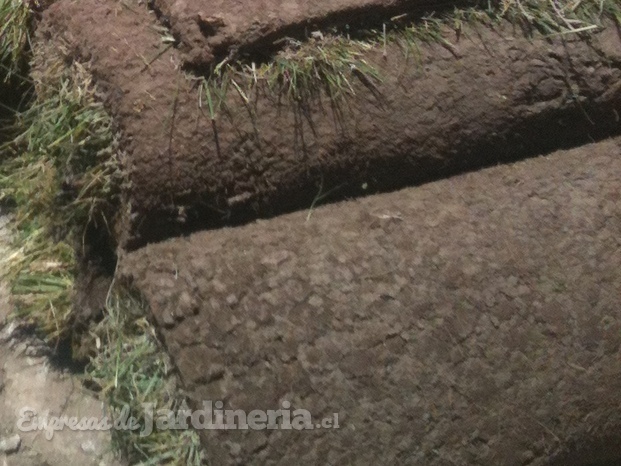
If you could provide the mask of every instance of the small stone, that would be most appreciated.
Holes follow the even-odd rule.
[[[24,352],[25,356],[32,357],[41,357],[45,356],[47,352],[45,347],[39,344],[35,344],[27,347]]]
[[[92,440],[84,441],[81,445],[81,449],[86,453],[95,453],[96,449],[96,445],[95,444]]]
[[[0,453],[10,454],[15,453],[19,450],[21,443],[21,437],[17,434],[10,437],[7,437],[0,439]]]
[[[28,347],[27,343],[22,341],[16,344],[13,350],[15,355],[21,356],[25,353]]]
[[[8,342],[10,340],[16,335],[19,328],[18,324],[15,322],[10,322],[3,330],[1,335],[0,336],[0,341],[4,342]]]

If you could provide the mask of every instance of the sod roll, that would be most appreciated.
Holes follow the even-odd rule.
[[[511,24],[464,26],[459,34],[444,30],[448,42],[415,45],[391,40],[385,45],[343,47],[343,42],[320,36],[310,39],[313,50],[332,50],[328,63],[336,63],[334,44],[354,64],[336,76],[327,72],[310,78],[315,87],[309,86],[287,66],[276,81],[252,74],[252,56],[243,58],[248,66],[229,77],[225,93],[207,92],[199,76],[186,65],[182,34],[177,48],[155,15],[143,8],[112,0],[57,1],[46,11],[37,41],[64,43],[71,59],[87,60],[120,132],[125,156],[124,213],[115,230],[121,244],[128,249],[190,231],[309,207],[315,201],[394,189],[461,170],[574,145],[618,132],[621,97],[621,41],[614,26],[588,36],[566,35],[525,37],[521,29]],[[279,10],[266,4],[267,13],[278,16]],[[294,49],[277,58],[284,64]],[[235,42],[226,45],[234,51]]]
[[[145,297],[195,410],[212,401],[212,410],[308,410],[315,423],[338,414],[339,429],[287,430],[200,430],[212,464],[268,464],[557,465],[618,464],[621,459],[621,254],[620,141],[616,139],[511,165],[496,167],[389,194],[318,208],[310,213],[301,212],[240,227],[200,233],[141,248],[123,258],[119,275]]]

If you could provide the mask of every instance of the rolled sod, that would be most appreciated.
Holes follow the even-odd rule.
[[[618,464],[621,459],[621,206],[621,143],[618,138],[513,164],[495,167],[391,193],[325,206],[239,227],[208,231],[151,245],[128,254],[120,263],[120,277],[145,297],[194,409],[211,400],[215,409],[252,410],[305,409],[313,416],[313,424],[338,413],[339,429],[287,430],[200,430],[212,464],[272,464],[557,465]]]
[[[200,78],[218,63],[208,61],[243,49],[240,59],[250,67],[259,49],[302,29],[300,18],[307,14],[323,27],[341,23],[354,11],[370,19],[395,8],[415,8],[418,2],[362,2],[364,8],[347,1],[341,16],[332,2],[309,3],[321,6],[316,12],[309,5],[289,16],[281,3],[262,2],[257,24],[265,25],[266,18],[282,18],[263,31],[246,14],[231,26],[236,6],[221,11],[227,22],[215,36],[223,38],[216,54],[209,39],[199,47],[186,28],[201,15],[217,16],[219,10],[196,2],[155,2],[160,17],[143,7],[113,0],[59,0],[47,9],[37,32],[36,44],[62,46],[70,58],[87,62],[120,133],[124,154],[124,203],[115,230],[118,241],[126,250],[186,232],[307,208],[318,200],[335,199],[396,189],[468,169],[584,143],[618,132],[621,97],[621,39],[613,26],[588,36],[564,35],[526,37],[519,27],[509,24],[464,26],[459,33],[444,31],[448,43],[419,44],[410,48],[397,41],[356,49],[358,63],[368,65],[376,74],[355,66],[339,77],[346,80],[339,98],[328,96],[321,85],[298,98],[289,73],[270,89],[261,79],[253,89],[246,88],[242,77],[234,75],[239,89],[230,83],[225,98],[210,110]],[[308,39],[316,47],[328,47],[334,40],[319,36]],[[198,48],[208,54],[195,63],[190,55]]]
[[[180,39],[180,48],[187,63],[198,67],[226,58],[232,48],[242,52],[265,53],[263,49],[274,50],[274,42],[284,37],[299,38],[326,27],[356,25],[362,22],[376,26],[383,21],[389,21],[392,15],[400,16],[405,12],[419,15],[435,9],[446,9],[465,2],[444,2],[440,0],[315,0],[311,2],[284,0],[250,1],[233,2],[224,0],[213,1],[197,0],[184,1],[168,0],[154,0],[151,5],[161,19]]]

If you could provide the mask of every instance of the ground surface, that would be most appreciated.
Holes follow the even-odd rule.
[[[621,148],[617,139],[543,157],[471,173],[406,190],[325,207],[309,212],[301,212],[237,228],[205,232],[143,248],[126,257],[121,268],[147,299],[195,407],[205,400],[224,400],[226,409],[279,409],[284,399],[320,418],[339,412],[341,429],[333,431],[203,431],[207,452],[216,464],[278,464],[557,465],[618,464],[621,460],[621,371],[621,191]]]
[[[121,255],[123,276],[145,295],[192,401],[223,400],[230,408],[277,409],[285,399],[321,418],[339,412],[340,430],[307,432],[203,432],[206,449],[215,464],[368,464],[586,466],[621,463],[621,377],[619,372],[621,319],[621,199],[619,193],[621,151],[617,140],[440,181],[416,188],[276,218],[239,228],[201,233]],[[244,2],[57,0],[44,14],[34,45],[87,64],[121,135],[128,181],[116,233],[121,245],[128,249],[198,229],[305,208],[334,187],[338,196],[374,193],[505,160],[530,156],[619,133],[621,102],[621,40],[618,29],[608,28],[587,42],[568,36],[531,40],[512,27],[465,29],[454,46],[429,45],[408,60],[396,44],[366,52],[362,57],[382,71],[382,82],[348,74],[357,98],[332,107],[325,97],[288,103],[257,91],[251,106],[242,102],[243,91],[230,93],[213,121],[199,95],[201,73],[234,51],[249,61],[260,58],[285,36],[304,37],[315,28],[398,12],[421,2],[402,0],[292,2],[266,1],[239,7]],[[112,464],[107,433],[58,431],[53,439],[16,431],[16,411],[25,405],[59,414],[102,417],[101,405],[79,387],[78,379],[53,367],[43,345],[3,319],[10,308],[0,299],[0,366],[4,369],[0,403],[0,443],[20,434],[19,452],[0,458],[8,464]]]
[[[10,307],[7,289],[0,283],[0,441],[13,438],[18,434],[20,440],[18,452],[0,452],[0,465],[13,466],[64,466],[68,465],[101,466],[116,466],[120,464],[111,453],[109,432],[63,430],[55,432],[51,440],[47,440],[43,431],[22,432],[17,425],[20,409],[30,407],[42,416],[47,409],[52,417],[64,414],[69,416],[102,418],[102,403],[82,387],[80,379],[56,365],[50,359],[51,351],[45,344],[37,339],[17,321],[7,322]],[[0,256],[5,257],[7,253],[6,242],[8,238],[7,217],[0,215]]]
[[[397,43],[388,43],[385,60],[380,46],[363,53],[362,58],[377,68],[383,79],[380,83],[347,68],[347,75],[357,96],[334,107],[322,92],[307,101],[290,101],[287,78],[283,78],[281,96],[247,90],[240,77],[241,94],[231,88],[212,121],[205,94],[200,96],[200,75],[184,70],[185,52],[162,41],[167,33],[162,20],[144,6],[110,0],[59,0],[46,11],[39,30],[37,46],[57,51],[65,41],[70,58],[88,60],[96,81],[120,130],[126,157],[123,167],[129,179],[117,235],[122,245],[129,248],[197,229],[304,208],[329,190],[335,196],[357,195],[392,189],[460,170],[579,144],[619,130],[619,121],[614,112],[621,102],[621,38],[613,26],[587,42],[572,35],[530,40],[508,23],[494,30],[483,27],[463,30],[460,40],[448,33],[455,46],[423,45],[407,52]],[[160,2],[195,19],[202,2]],[[277,17],[282,13],[275,3],[264,15]]]

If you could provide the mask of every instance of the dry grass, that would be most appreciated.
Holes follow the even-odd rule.
[[[29,47],[30,35],[30,28],[32,13],[30,2],[23,0],[0,0],[0,81],[7,81],[21,71],[26,59],[25,55]]]
[[[3,271],[12,287],[18,314],[31,320],[50,339],[62,338],[70,328],[73,279],[76,267],[76,254],[88,225],[106,225],[117,204],[120,187],[116,143],[111,127],[111,121],[98,100],[87,69],[79,63],[66,67],[61,50],[37,50],[34,59],[39,70],[45,70],[45,74],[33,74],[36,98],[31,107],[18,116],[17,130],[19,134],[14,140],[0,148],[0,199],[14,204],[15,253],[2,259]]]
[[[177,389],[169,359],[157,338],[154,330],[147,319],[146,305],[129,292],[112,292],[108,302],[104,319],[90,329],[90,336],[95,340],[98,350],[87,368],[88,380],[98,386],[109,410],[117,413],[129,408],[129,414],[138,420],[140,427],[145,425],[144,403],[154,403],[156,409],[178,410],[183,400]],[[192,431],[156,430],[148,436],[141,436],[139,431],[112,431],[114,447],[121,452],[130,464],[151,465],[177,465],[200,466],[204,461],[197,432]]]
[[[356,31],[355,39],[350,36],[349,29],[315,32],[305,41],[285,40],[283,48],[269,62],[258,65],[241,58],[226,60],[214,67],[210,75],[202,79],[199,106],[207,109],[212,120],[216,120],[219,113],[226,108],[227,96],[231,93],[248,106],[259,95],[272,98],[279,102],[308,103],[324,95],[332,102],[339,104],[343,98],[355,96],[355,83],[359,82],[372,90],[382,82],[381,73],[364,59],[365,52],[385,49],[388,42],[399,43],[406,54],[418,49],[425,43],[439,43],[452,50],[452,41],[462,33],[466,24],[493,27],[501,22],[509,22],[523,29],[525,34],[546,36],[594,33],[602,27],[605,20],[612,20],[621,25],[621,4],[615,0],[485,0],[472,2],[471,7],[429,13],[421,17],[407,14],[387,19],[380,30]]]

